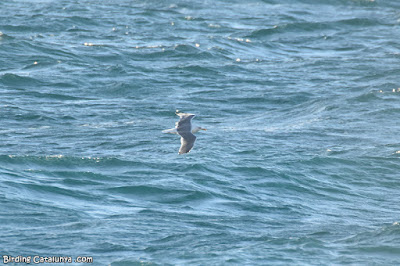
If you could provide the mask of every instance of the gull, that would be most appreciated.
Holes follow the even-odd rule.
[[[191,120],[196,116],[193,114],[187,113],[183,113],[178,110],[175,111],[176,115],[180,116],[180,120],[175,124],[175,128],[164,130],[161,132],[166,133],[173,134],[177,134],[181,136],[181,146],[178,153],[181,154],[188,153],[192,148],[196,139],[196,136],[192,133],[196,133],[202,130],[207,130],[207,129],[200,127],[196,127],[192,129],[192,127]]]

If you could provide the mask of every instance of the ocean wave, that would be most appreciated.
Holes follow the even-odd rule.
[[[190,1],[130,1],[124,0],[84,1],[24,0],[20,1],[0,1],[0,62],[0,207],[0,246],[5,247],[4,254],[30,254],[91,255],[96,265],[167,264],[241,265],[274,264],[361,264],[398,265],[398,207],[398,167],[400,156],[399,128],[396,117],[399,111],[398,68],[398,1],[338,0]],[[198,133],[194,148],[189,154],[179,155],[180,137],[161,132],[177,123],[176,109],[197,114],[194,123],[209,129]]]
[[[372,27],[382,25],[380,24],[384,23],[376,19],[370,18],[351,18],[347,19],[328,21],[298,22],[276,25],[263,29],[257,29],[251,32],[251,34],[245,36],[245,38],[252,39],[260,39],[272,36],[278,34],[282,35],[287,33],[298,32],[328,32],[334,30],[343,30],[344,27]]]
[[[21,74],[5,73],[0,75],[0,83],[7,86],[21,86],[25,87],[25,86],[29,87],[41,85],[44,83],[39,80],[30,76],[29,72],[28,72]]]
[[[152,201],[162,203],[174,204],[181,203],[188,204],[193,201],[206,200],[210,198],[210,194],[206,192],[202,191],[194,190],[186,190],[176,189],[169,187],[154,186],[142,185],[138,185],[134,186],[124,186],[107,189],[111,193],[115,193],[123,195],[130,198],[134,198],[140,201]]]

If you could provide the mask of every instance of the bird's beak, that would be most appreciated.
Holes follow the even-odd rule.
[[[207,131],[207,129],[206,128],[202,128],[202,130]]]

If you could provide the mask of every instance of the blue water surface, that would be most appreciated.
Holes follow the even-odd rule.
[[[91,257],[96,265],[400,265],[400,140],[399,136],[400,86],[400,2],[393,0],[251,0],[247,1],[121,0],[2,0],[0,6],[0,254],[4,256]],[[161,133],[163,129],[172,128],[177,120],[175,109],[196,114],[193,122],[208,129],[198,133],[194,149],[188,154],[178,156],[179,136]],[[83,265],[75,261],[71,265]]]

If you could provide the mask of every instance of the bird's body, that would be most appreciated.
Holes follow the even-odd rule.
[[[178,153],[181,154],[188,153],[193,147],[196,137],[193,133],[195,133],[201,130],[206,130],[205,128],[197,127],[192,130],[192,126],[191,121],[195,116],[194,114],[184,113],[182,113],[177,110],[176,113],[180,118],[180,119],[176,124],[175,128],[162,131],[163,133],[178,134],[181,136],[181,146]]]

